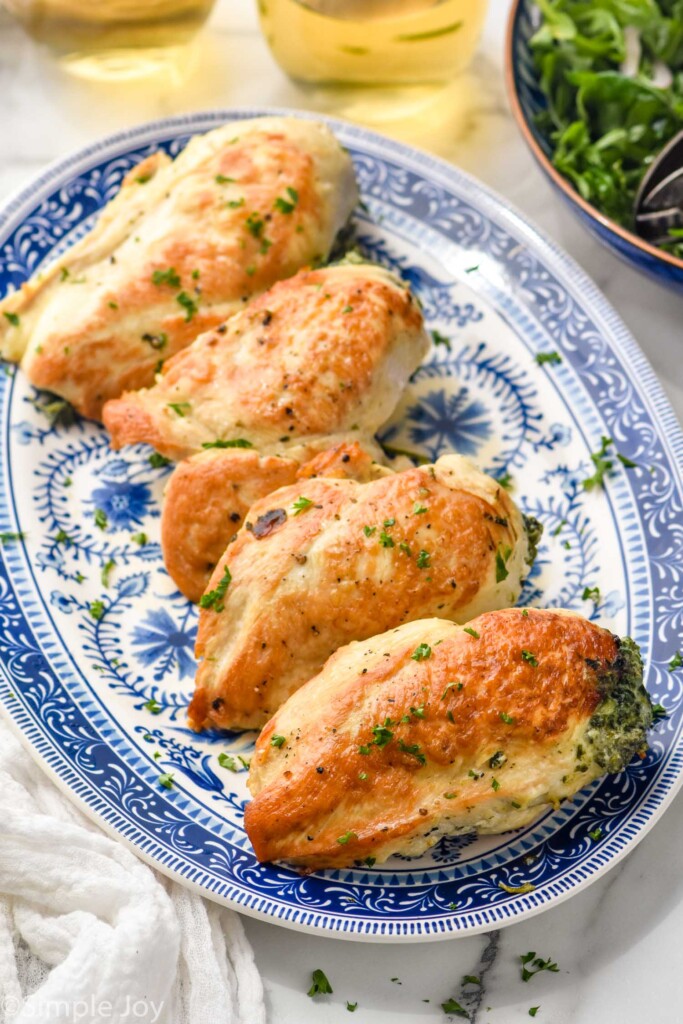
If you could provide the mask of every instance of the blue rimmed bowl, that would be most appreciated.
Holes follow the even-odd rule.
[[[552,146],[548,138],[536,126],[536,117],[546,106],[546,101],[539,87],[538,76],[529,42],[539,24],[539,12],[533,0],[513,0],[509,18],[506,45],[506,83],[513,114],[524,138],[537,162],[552,185],[589,231],[618,256],[638,270],[643,271],[661,283],[683,293],[683,260],[652,245],[604,215],[580,196],[571,183],[559,173],[552,163]]]

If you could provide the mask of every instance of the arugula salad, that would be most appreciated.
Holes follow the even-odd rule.
[[[602,213],[628,229],[634,228],[633,207],[638,187],[647,168],[668,141],[683,128],[683,0],[536,0],[543,21],[530,42],[548,108],[536,118],[539,128],[553,146],[552,162],[559,172],[572,182],[580,195]],[[683,236],[672,231],[671,240],[660,247],[683,259]]]

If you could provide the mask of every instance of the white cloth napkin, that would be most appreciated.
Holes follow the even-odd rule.
[[[124,846],[108,838],[67,801],[33,761],[0,718],[0,1023],[11,1024],[64,1021],[91,1024],[266,1024],[262,983],[238,915],[186,891],[148,868]]]

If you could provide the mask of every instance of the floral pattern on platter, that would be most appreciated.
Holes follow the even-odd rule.
[[[446,836],[420,858],[394,858],[383,866],[300,876],[283,865],[257,865],[242,824],[252,734],[192,734],[184,718],[192,687],[197,613],[177,591],[163,568],[158,537],[160,499],[169,470],[142,447],[111,453],[104,432],[91,422],[54,420],[52,402],[29,387],[21,373],[0,379],[0,406],[6,431],[0,451],[0,529],[24,531],[24,541],[5,545],[0,574],[0,701],[46,763],[93,811],[175,876],[193,881],[217,899],[295,926],[365,935],[416,938],[485,929],[534,911],[584,883],[635,840],[680,777],[683,686],[667,665],[683,623],[681,550],[675,535],[681,515],[681,481],[671,446],[682,444],[671,414],[632,341],[579,271],[475,184],[443,166],[349,125],[335,128],[354,156],[366,207],[356,215],[359,246],[408,280],[422,302],[435,344],[379,438],[389,449],[408,450],[431,459],[453,448],[469,455],[510,488],[524,509],[544,522],[545,535],[520,603],[573,608],[641,642],[648,664],[648,688],[670,713],[653,734],[650,753],[619,776],[587,786],[575,800],[520,832],[488,837]],[[69,165],[54,169],[0,221],[0,282],[6,291],[84,231],[133,163],[160,144],[175,154],[191,133],[217,124],[212,115],[142,129],[93,150],[74,177]],[[603,434],[637,465],[629,470],[615,460],[605,490],[584,488]],[[554,350],[561,354],[561,364],[538,366],[535,354]],[[521,895],[505,891],[528,882],[537,888]],[[161,775],[172,778],[171,790],[158,784]]]

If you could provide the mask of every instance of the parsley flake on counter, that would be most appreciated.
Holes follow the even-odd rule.
[[[232,772],[236,772],[239,770],[235,759],[230,755],[226,753],[222,753],[218,755],[218,761],[220,766],[229,770]]]
[[[313,983],[308,991],[308,996],[313,997],[324,994],[332,994],[333,990],[328,979],[322,970],[317,969],[312,972],[311,978]]]
[[[98,528],[104,531],[107,529],[108,522],[108,518],[106,513],[103,509],[97,508],[94,512],[93,516],[95,524]]]
[[[599,587],[585,587],[582,593],[582,600],[591,600],[595,605],[599,604],[601,595]]]
[[[677,669],[683,665],[683,658],[681,655],[680,651],[677,650],[674,655],[670,660],[668,664],[668,670],[673,671]]]
[[[164,773],[159,776],[158,781],[160,785],[164,788],[169,790],[173,788],[173,784],[174,776],[172,773]]]
[[[10,324],[14,327],[18,327],[20,323],[20,317],[16,313],[10,312],[3,312],[4,316]]]
[[[110,558],[103,567],[101,573],[101,581],[105,589],[109,587],[111,573],[116,564],[114,560]]]
[[[176,414],[182,418],[184,418],[187,411],[191,410],[191,403],[187,402],[180,402],[178,403],[167,403],[168,408],[172,409]]]
[[[160,468],[170,464],[171,460],[157,452],[154,452],[148,456],[148,463],[153,468]]]
[[[216,612],[220,612],[224,609],[223,600],[228,587],[232,580],[231,572],[227,564],[224,568],[223,575],[215,588],[201,596],[200,603],[200,607],[204,609],[213,607]]]
[[[463,631],[471,636],[476,639],[480,639],[480,634],[476,630],[471,627],[463,627]]]
[[[469,984],[479,986],[481,987],[481,981],[479,977],[469,975],[465,975],[462,979],[462,987]]]
[[[292,504],[291,508],[292,508],[293,515],[298,515],[312,507],[314,503],[312,500],[300,495]]]
[[[147,702],[143,704],[143,708],[153,714],[158,714],[161,712],[162,708],[160,704],[154,698],[150,698]]]
[[[521,655],[522,660],[528,663],[533,667],[538,667],[538,661],[533,653],[522,648]]]
[[[562,363],[562,358],[557,351],[552,351],[550,352],[543,352],[535,354],[535,360],[539,366],[545,364],[556,365]]]
[[[448,1015],[452,1015],[469,1020],[470,1019],[469,1014],[462,1005],[453,998],[450,998],[442,1003],[441,1006],[444,1013]]]
[[[152,277],[152,281],[156,286],[166,285],[178,289],[181,285],[181,279],[174,267],[164,270],[158,269],[153,272]]]
[[[350,841],[358,838],[357,834],[353,830],[349,830],[341,836],[337,837],[336,842],[341,845],[347,845]]]
[[[430,553],[423,549],[421,549],[417,557],[416,563],[418,568],[431,568],[431,557]]]
[[[347,1011],[351,1012],[355,1012],[358,1006],[358,1002],[352,1003],[348,1001],[346,1003],[346,1007]]]
[[[539,1006],[530,1007],[528,1011],[528,1015],[531,1017],[536,1017],[537,1013],[540,1008],[540,1004]]]
[[[198,304],[187,292],[181,291],[176,297],[176,302],[184,308],[185,312],[185,321],[187,322],[191,321],[198,310]]]
[[[534,975],[543,971],[547,971],[555,973],[559,973],[559,966],[548,958],[545,961],[537,957],[535,952],[529,952],[519,957],[522,965],[521,976],[523,981],[528,982]],[[531,964],[531,968],[526,967],[527,964]]]
[[[505,712],[500,712],[499,716],[502,721],[507,725],[514,725],[516,721],[514,717]]]
[[[220,439],[210,442],[202,442],[202,449],[223,449],[238,448],[243,449],[252,448],[253,444],[248,440],[240,438],[230,440]]]
[[[271,738],[270,742],[272,747],[281,748],[286,741],[285,736],[276,734],[274,734]]]
[[[419,644],[411,656],[412,660],[420,661],[428,659],[432,655],[432,650],[430,646],[424,642]]]
[[[90,603],[89,612],[92,618],[96,621],[100,621],[104,614],[104,603],[100,600],[95,600]]]

